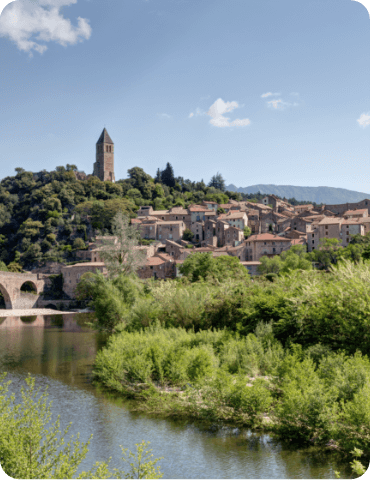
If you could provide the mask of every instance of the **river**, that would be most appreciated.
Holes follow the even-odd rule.
[[[98,460],[105,460],[112,456],[111,467],[124,468],[120,461],[121,453],[120,445],[131,450],[135,450],[135,444],[145,440],[150,441],[154,457],[165,457],[159,462],[165,478],[335,478],[334,471],[345,467],[335,463],[332,455],[316,453],[310,450],[296,450],[293,446],[275,441],[267,435],[255,434],[249,431],[229,428],[206,428],[192,423],[169,421],[135,413],[125,401],[108,394],[91,383],[91,372],[96,353],[104,343],[104,338],[85,326],[86,314],[0,318],[0,370],[7,373],[13,382],[11,387],[16,391],[29,372],[36,377],[38,385],[47,386],[54,416],[60,415],[62,427],[73,421],[71,433],[80,432],[82,441],[94,434],[89,453],[82,467],[86,469]]]

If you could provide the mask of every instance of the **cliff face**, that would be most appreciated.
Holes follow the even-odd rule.
[[[274,194],[282,198],[294,198],[298,200],[329,204],[336,204],[350,202],[357,202],[370,197],[370,193],[363,193],[340,188],[326,187],[306,187],[286,185],[268,185],[262,184],[245,187],[237,187],[232,184],[227,186],[226,185],[226,190],[249,194],[260,192],[266,194]]]

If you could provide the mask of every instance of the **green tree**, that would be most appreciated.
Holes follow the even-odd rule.
[[[218,190],[225,191],[225,181],[222,175],[218,172],[217,173],[217,174],[212,176],[212,177],[208,185],[209,187],[213,187]]]
[[[143,442],[137,445],[137,454],[132,453],[122,447],[123,461],[129,464],[131,470],[125,471],[117,469],[109,470],[109,462],[97,462],[89,471],[85,471],[76,477],[77,472],[88,451],[92,437],[86,442],[80,442],[79,435],[70,437],[67,443],[64,438],[69,432],[71,424],[61,433],[59,416],[55,422],[51,423],[52,414],[47,392],[35,387],[35,378],[29,377],[25,380],[26,385],[22,386],[19,399],[15,394],[9,394],[9,386],[11,382],[5,382],[6,374],[0,377],[0,410],[2,414],[0,426],[0,459],[1,465],[6,474],[14,478],[44,479],[61,478],[67,479],[74,478],[161,478],[162,474],[157,464],[160,459],[152,459],[151,450],[147,450],[149,443]]]
[[[247,238],[251,235],[252,231],[250,227],[246,226],[245,226],[243,230],[244,236],[246,238]]]
[[[194,236],[192,231],[190,229],[186,228],[183,234],[183,239],[186,241],[192,241],[193,237]]]
[[[161,175],[161,180],[163,184],[168,186],[169,187],[174,187],[176,183],[173,168],[171,164],[167,162],[166,167],[162,172]]]

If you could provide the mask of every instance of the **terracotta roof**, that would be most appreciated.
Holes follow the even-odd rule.
[[[307,242],[303,241],[306,239],[301,238],[299,239],[292,239],[291,241],[292,247],[293,245],[297,245],[302,244],[303,245]]]
[[[182,215],[188,214],[188,211],[182,207],[174,207],[170,209],[169,213],[178,214],[184,214]]]
[[[362,223],[362,218],[361,220],[359,219],[347,219],[342,222],[342,225],[361,225]]]
[[[106,143],[111,144],[113,144],[113,142],[110,137],[106,129],[107,128],[104,128],[100,137],[97,143],[98,144]]]
[[[137,219],[131,219],[131,223],[134,224],[139,224],[143,222],[141,220],[136,218]]]
[[[290,242],[290,239],[288,239],[278,236],[266,233],[267,234],[259,234],[250,236],[247,240],[247,242],[254,241],[286,241]]]
[[[152,215],[165,215],[167,214],[168,216],[169,212],[168,210],[163,210],[161,211],[154,211],[153,210]]]
[[[218,217],[220,219],[225,220],[232,219],[243,218],[246,216],[245,212],[241,212],[237,213],[233,213],[223,214]]]
[[[151,266],[160,265],[165,263],[165,260],[162,259],[157,256],[153,256],[153,257],[148,258],[146,264],[147,266]]]
[[[334,218],[330,217],[326,217],[320,221],[319,224],[320,225],[338,224],[340,224],[342,223],[344,219],[342,218],[337,218],[339,217]]]
[[[192,204],[194,205],[190,205],[188,209],[190,211],[195,211],[193,212],[200,211],[204,212],[209,210],[208,207],[199,205]]]

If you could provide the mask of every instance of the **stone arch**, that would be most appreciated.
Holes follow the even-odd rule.
[[[0,283],[0,291],[4,299],[6,309],[12,309],[13,307],[12,303],[11,298],[6,288]]]
[[[21,293],[26,293],[37,294],[38,292],[37,285],[32,281],[28,281],[30,280],[23,282],[19,289]]]

